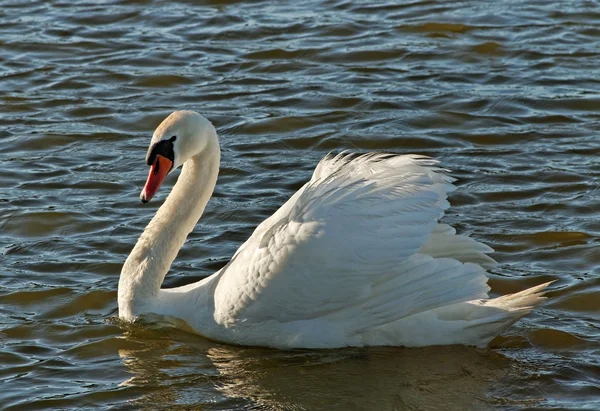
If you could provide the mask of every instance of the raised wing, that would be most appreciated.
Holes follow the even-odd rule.
[[[445,258],[435,258],[418,252],[427,242],[438,220],[449,205],[446,199],[447,193],[454,189],[452,178],[434,165],[438,162],[426,157],[379,154],[361,155],[341,154],[334,157],[328,156],[319,163],[311,180],[272,216],[261,224],[223,270],[215,292],[215,321],[229,327],[239,322],[252,323],[267,321],[287,322],[320,318],[329,318],[347,328],[348,332],[357,332],[416,313],[452,303],[487,297],[487,278],[480,266]]]

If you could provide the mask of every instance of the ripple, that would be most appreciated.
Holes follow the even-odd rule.
[[[532,331],[529,335],[530,339],[538,346],[550,349],[565,349],[581,348],[589,346],[589,342],[568,332],[557,330],[541,329]]]
[[[3,262],[0,292],[2,406],[8,409],[107,407],[128,408],[210,407],[220,409],[321,407],[314,399],[329,399],[334,408],[421,408],[468,409],[474,399],[479,408],[544,409],[600,409],[594,378],[599,372],[598,297],[600,214],[594,201],[599,191],[598,134],[600,99],[597,63],[600,53],[598,13],[593,4],[543,2],[454,4],[425,0],[392,3],[311,0],[299,3],[208,1],[201,5],[185,0],[164,4],[116,0],[98,3],[47,2],[37,1],[4,3],[0,13],[2,32],[0,59],[3,113],[0,117],[0,252]],[[150,330],[122,327],[104,320],[115,315],[118,275],[128,253],[174,181],[169,178],[154,205],[141,206],[138,195],[147,173],[144,157],[153,128],[175,107],[202,111],[218,128],[222,146],[221,176],[212,201],[167,276],[167,287],[199,280],[221,268],[262,219],[268,216],[308,179],[317,161],[330,150],[413,152],[437,157],[460,179],[444,221],[494,247],[499,264],[490,275],[493,295],[515,292],[546,281],[557,280],[546,303],[494,341],[494,352],[449,347],[423,350],[351,350],[328,353],[283,353],[223,346],[173,330]]]

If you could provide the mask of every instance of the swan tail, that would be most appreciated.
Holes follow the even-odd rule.
[[[485,348],[493,338],[500,334],[542,302],[545,298],[543,294],[550,283],[545,283],[520,292],[492,299],[482,299],[458,303],[409,316],[388,324],[369,330],[363,334],[362,344],[367,345],[383,345],[417,347],[421,346],[458,344]]]
[[[467,236],[461,235],[456,235],[456,230],[452,227],[446,224],[437,224],[431,234],[430,238],[422,247],[419,252],[437,258],[445,258],[447,257],[456,259],[464,263],[468,262],[478,264],[487,269],[494,267],[497,263],[494,259],[486,254],[495,252],[492,248]]]
[[[548,286],[553,282],[551,281],[527,289],[517,293],[505,295],[497,298],[481,301],[481,309],[477,319],[472,320],[465,328],[465,331],[477,333],[480,337],[481,341],[476,345],[481,347],[485,346],[496,336],[500,334],[529,313],[538,305],[546,299],[544,295]]]
[[[546,299],[544,295],[548,286],[555,281],[550,281],[513,294],[506,295],[485,301],[485,305],[489,307],[494,307],[505,310],[508,312],[515,311],[519,312],[526,311],[525,314],[531,311],[536,306]]]

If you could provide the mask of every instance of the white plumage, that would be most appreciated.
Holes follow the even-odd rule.
[[[495,264],[487,255],[492,249],[466,236],[457,235],[453,227],[437,223],[448,207],[447,193],[454,190],[453,179],[430,158],[414,155],[367,154],[359,156],[345,153],[325,157],[317,166],[311,179],[270,217],[260,224],[223,269],[198,283],[170,290],[160,290],[160,285],[173,259],[202,213],[214,187],[220,156],[216,133],[208,121],[195,112],[174,112],[155,131],[151,147],[175,135],[173,165],[186,164],[171,194],[139,240],[123,268],[119,288],[119,315],[128,321],[148,313],[182,321],[196,331],[210,338],[230,343],[288,348],[328,348],[370,345],[395,345],[416,346],[446,344],[486,345],[492,338],[531,310],[542,298],[540,294],[546,284],[509,296],[488,300],[487,278],[482,267]]]

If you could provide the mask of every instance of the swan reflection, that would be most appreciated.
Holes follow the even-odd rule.
[[[458,346],[431,347],[415,349],[393,348],[375,348],[310,351],[305,350],[287,351],[221,345],[198,337],[174,330],[168,334],[144,332],[143,343],[134,349],[122,349],[118,352],[132,376],[120,386],[139,390],[140,397],[131,405],[146,407],[168,407],[179,404],[198,409],[241,409],[252,408],[277,410],[282,409],[333,410],[366,409],[391,410],[434,409],[456,410],[485,409],[491,406],[491,401],[486,394],[492,384],[500,379],[508,370],[509,360],[497,352]],[[132,338],[141,343],[139,334]]]

